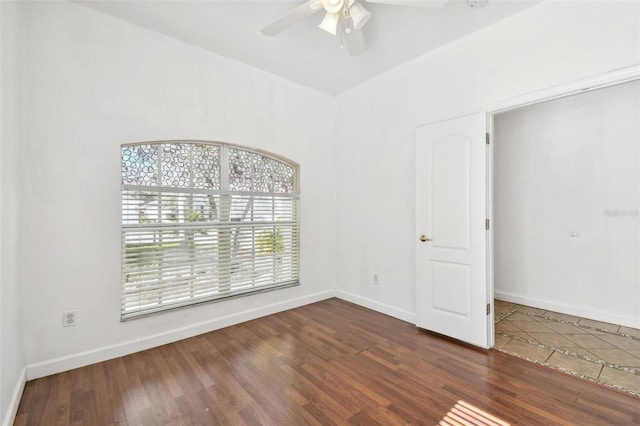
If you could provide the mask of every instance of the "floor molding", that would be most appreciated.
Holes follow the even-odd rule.
[[[9,426],[13,425],[18,409],[23,392],[26,384],[27,378],[26,368],[23,368],[21,372],[17,383],[10,402],[8,408],[6,415],[2,423],[3,426]]]
[[[368,308],[395,318],[415,324],[416,314],[399,308],[351,293],[339,290],[328,290],[266,306],[211,320],[168,331],[158,334],[74,354],[28,365],[26,369],[26,379],[31,380],[127,355],[205,333],[265,316],[317,302],[334,297]]]
[[[30,380],[112,359],[184,339],[269,315],[335,297],[335,291],[329,290],[253,309],[176,329],[138,339],[104,347],[28,365],[26,369],[26,379]]]
[[[340,290],[335,290],[335,297],[339,298],[344,300],[370,309],[410,323],[415,324],[416,322],[416,314],[411,312],[406,311],[399,308],[351,293]]]

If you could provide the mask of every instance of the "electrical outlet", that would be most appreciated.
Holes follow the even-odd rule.
[[[72,311],[67,311],[63,312],[63,327],[68,327],[77,325],[76,324],[76,311],[74,310],[70,310]]]
[[[371,281],[372,285],[380,285],[380,277],[378,273],[376,272],[372,272],[371,275]]]

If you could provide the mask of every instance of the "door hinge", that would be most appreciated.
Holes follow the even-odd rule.
[[[491,229],[490,228],[490,223],[489,219],[486,219],[485,224],[486,231],[487,230]]]
[[[488,133],[486,133],[486,144],[489,145],[490,143],[490,134]]]
[[[488,316],[491,312],[491,306],[489,302],[486,306],[486,313]]]

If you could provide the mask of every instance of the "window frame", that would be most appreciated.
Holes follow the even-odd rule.
[[[173,310],[300,285],[300,207],[299,164],[283,156],[262,150],[224,142],[197,140],[164,140],[156,141],[127,143],[120,146],[121,170],[121,322]],[[203,250],[210,256],[217,250],[218,256],[216,265],[209,265],[204,272],[217,277],[218,286],[211,286],[208,294],[207,285],[196,284],[195,272],[187,279],[180,278],[185,283],[175,285],[183,291],[188,286],[204,289],[207,294],[173,299],[166,299],[173,287],[163,284],[164,257],[167,247],[160,237],[155,254],[158,269],[149,268],[153,272],[159,273],[161,284],[149,285],[153,290],[132,291],[134,281],[129,281],[128,267],[132,265],[130,246],[131,238],[137,231],[141,236],[147,229],[160,234],[173,232],[181,247],[180,232],[184,232],[185,248],[174,251],[183,255],[197,251],[193,236],[204,229],[194,226],[206,223],[206,231],[217,232],[217,236],[208,242],[212,251]],[[278,192],[276,174],[271,168],[271,191],[251,190],[232,188],[232,152],[244,152],[248,157],[253,156],[254,166],[257,157],[263,164],[279,164],[291,169],[290,189]],[[163,216],[166,211],[162,205],[164,196],[189,199],[192,213],[194,196],[218,197],[217,221],[211,218],[205,223],[196,218],[167,224]],[[134,185],[124,179],[131,178],[128,170],[125,178],[125,150],[136,147],[148,147],[155,146],[155,159],[157,168],[153,173],[156,177],[155,184]],[[195,168],[192,151],[194,146],[203,147],[217,147],[218,189],[203,189],[193,187]],[[172,147],[189,145],[189,165],[177,169],[184,175],[185,169],[189,174],[189,186],[163,185],[163,166],[165,145]],[[273,274],[273,281],[257,284],[254,278],[250,287],[246,281],[232,282],[234,249],[237,244],[249,244],[251,255],[239,261],[244,271],[256,275]],[[131,213],[129,204],[135,195],[141,198],[156,195],[157,209],[156,221],[151,224],[143,223],[140,216],[137,223],[128,222]],[[135,293],[143,300],[142,295],[155,294],[162,295],[157,304],[149,303],[144,307],[132,308]],[[262,221],[246,220],[247,210],[251,210],[251,218],[257,212],[263,215],[271,207],[271,220]],[[239,219],[232,216],[237,203],[245,201],[244,214]],[[249,181],[256,179],[265,181],[265,171],[261,174],[250,174]],[[288,220],[276,220],[276,212],[287,215]],[[286,257],[286,267],[279,273],[278,260],[282,264]],[[240,236],[244,229],[249,229],[251,236]],[[278,281],[277,276],[281,273],[290,278]],[[257,253],[261,256],[258,270],[256,266]],[[243,264],[247,260],[253,265],[250,269]],[[267,264],[272,257],[273,270]],[[149,241],[140,236],[140,241]],[[226,245],[228,250],[221,248]]]

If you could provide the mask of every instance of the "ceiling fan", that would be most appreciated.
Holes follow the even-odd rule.
[[[354,56],[362,53],[367,49],[361,29],[370,20],[371,14],[358,0],[309,0],[293,9],[261,30],[264,35],[274,36],[307,17],[320,11],[324,11],[325,15],[318,27],[332,34],[339,36],[340,46],[346,45],[350,55]],[[449,0],[366,0],[366,3],[433,8],[442,8]]]

